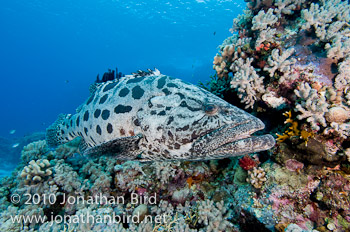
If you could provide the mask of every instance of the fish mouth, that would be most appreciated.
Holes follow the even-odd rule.
[[[254,118],[238,123],[225,125],[215,130],[210,132],[199,139],[193,144],[193,150],[197,155],[202,154],[206,156],[221,157],[239,156],[246,154],[271,149],[275,144],[275,139],[270,134],[256,136],[252,135],[255,132],[264,129],[265,127],[264,123],[260,119],[256,118]]]

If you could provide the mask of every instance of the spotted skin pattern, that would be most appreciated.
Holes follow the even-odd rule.
[[[79,136],[83,138],[85,147],[84,154],[90,154],[113,153],[123,159],[160,160],[199,160],[216,159],[240,155],[269,149],[276,143],[272,135],[250,136],[256,131],[263,129],[264,125],[259,119],[228,103],[207,91],[196,86],[168,76],[159,73],[138,77],[127,76],[118,81],[110,81],[99,85],[86,102],[81,106],[75,115],[60,115],[57,121],[47,129],[47,141],[49,145],[54,146],[65,143]]]

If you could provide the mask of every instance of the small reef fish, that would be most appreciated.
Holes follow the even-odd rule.
[[[82,150],[84,154],[113,154],[123,159],[146,161],[157,160],[198,160],[219,159],[227,157],[237,156],[269,149],[275,145],[275,139],[270,135],[252,136],[252,133],[263,129],[264,125],[261,120],[234,106],[202,88],[162,74],[157,69],[153,72],[141,72],[125,76],[118,80],[95,84],[90,96],[85,103],[78,108],[76,114],[61,114],[56,121],[47,130],[46,139],[49,146],[56,146],[67,142],[77,137],[81,137],[83,141]]]
[[[8,133],[12,135],[15,134],[16,130],[12,130]]]
[[[12,145],[12,148],[17,148],[19,145],[19,143],[16,143]]]

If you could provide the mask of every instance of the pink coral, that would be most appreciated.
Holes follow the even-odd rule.
[[[288,159],[285,163],[287,169],[291,171],[295,171],[299,172],[304,166],[304,164],[294,159]]]

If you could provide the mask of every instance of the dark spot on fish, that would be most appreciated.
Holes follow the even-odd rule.
[[[150,113],[151,115],[155,115],[156,113],[155,109],[154,111],[153,109]]]
[[[197,138],[200,136],[195,132],[197,131],[193,131],[192,135],[191,133],[191,138],[192,140]]]
[[[206,126],[208,121],[205,121],[202,126]]]
[[[158,89],[162,89],[166,83],[166,76],[161,77],[158,81],[157,86]]]
[[[159,131],[163,128],[160,126],[158,126],[157,129]]]
[[[171,131],[168,131],[168,136],[171,138],[173,138],[173,135]]]
[[[171,92],[166,88],[161,91],[164,92],[166,95],[167,96],[171,94]]]
[[[181,93],[177,93],[175,94],[179,95],[181,100],[185,98],[185,96]]]
[[[110,83],[105,86],[103,90],[103,92],[105,92],[113,88],[117,85],[117,82],[112,82],[114,83]]]
[[[166,109],[168,112],[171,108],[172,107],[166,107]]]
[[[174,122],[174,117],[172,116],[170,116],[168,120],[167,125],[169,125],[173,120]]]
[[[100,99],[99,104],[103,104],[107,99],[108,98],[108,94],[106,94]]]
[[[177,88],[179,87],[175,84],[173,83],[169,83],[168,82],[167,87],[172,87]]]
[[[132,109],[132,107],[130,106],[119,105],[114,108],[114,112],[118,114],[121,113],[126,113],[131,111]]]
[[[103,120],[107,120],[108,119],[110,115],[110,111],[108,110],[103,110],[101,116]]]
[[[151,100],[150,98],[148,101],[148,107],[151,108],[153,107],[153,103],[152,105]]]
[[[113,128],[111,124],[109,122],[107,125],[107,131],[110,135],[113,131]]]
[[[86,134],[87,136],[88,130],[88,128],[84,127],[85,136]]]
[[[180,147],[180,144],[176,143],[174,145],[175,149],[178,149],[176,150],[180,149],[181,145]]]
[[[63,135],[65,133],[64,130],[61,130],[61,134]]]
[[[94,117],[97,118],[100,116],[101,112],[101,110],[100,109],[96,109],[94,113]]]
[[[132,130],[129,130],[129,134],[132,136],[136,135],[135,134]]]
[[[92,101],[95,95],[93,95],[95,94],[91,95],[87,101],[86,105],[90,104]]]
[[[102,133],[102,131],[99,125],[97,125],[96,127],[96,131],[100,136]]]
[[[189,129],[189,125],[187,125],[181,128],[176,128],[176,131],[187,131]]]
[[[166,115],[166,112],[164,110],[160,112],[157,114],[161,116]]]
[[[145,77],[135,77],[137,78],[129,79],[126,83],[126,84],[135,83],[141,82]]]
[[[181,107],[185,107],[189,109],[190,111],[194,111],[193,112],[202,110],[202,108],[194,108],[188,105],[186,101],[182,101],[180,104]]]
[[[127,96],[130,91],[128,88],[124,88],[120,90],[119,95],[120,97],[124,97]]]
[[[132,97],[135,99],[139,99],[144,95],[144,91],[141,87],[137,85],[138,86],[135,86],[132,90]]]
[[[84,114],[83,119],[84,121],[88,121],[89,117],[89,113],[87,110]]]
[[[140,123],[138,119],[135,119],[133,122],[135,126],[140,126]]]
[[[186,138],[182,139],[181,143],[182,141],[182,144],[186,144],[190,142],[190,140]]]

